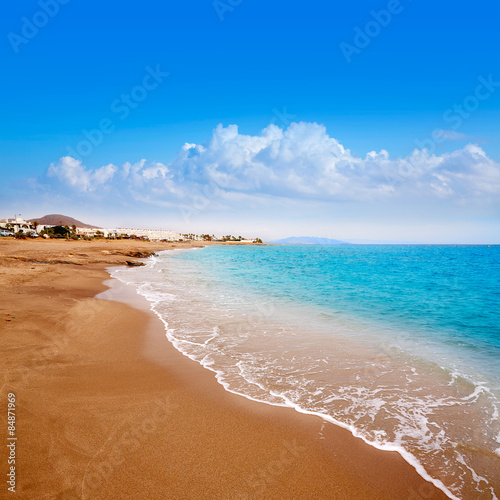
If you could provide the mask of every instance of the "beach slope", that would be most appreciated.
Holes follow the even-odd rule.
[[[273,499],[333,498],[338,499],[446,499],[444,494],[422,478],[396,453],[378,451],[353,436],[347,431],[292,410],[254,402],[224,391],[210,372],[178,353],[166,339],[163,325],[141,300],[113,284],[110,296],[121,301],[95,298],[108,288],[106,267],[119,265],[151,252],[169,248],[173,245],[128,241],[105,242],[27,241],[0,241],[0,317],[2,373],[1,408],[6,416],[7,394],[16,394],[16,491],[20,498],[110,499],[114,498],[163,499],[199,498],[236,499],[266,498]],[[7,474],[7,447],[2,448],[2,470]],[[1,434],[7,439],[7,424]]]

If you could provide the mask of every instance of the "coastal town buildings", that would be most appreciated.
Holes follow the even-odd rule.
[[[187,234],[163,229],[118,228],[78,227],[76,224],[71,226],[66,226],[66,232],[63,230],[56,234],[80,238],[132,238],[143,239],[151,241],[169,241],[173,242],[182,241],[204,241],[229,242],[252,243],[260,243],[259,239],[252,240],[245,239],[241,236],[236,237],[231,235],[223,236],[210,235],[206,234],[196,235],[191,233]],[[18,214],[14,218],[0,219],[0,236],[11,236],[16,235],[21,232],[24,236],[35,237],[42,235],[47,238],[54,236],[53,231],[46,231],[59,226],[54,225],[40,224],[34,219],[28,221],[24,219]]]
[[[178,241],[184,238],[180,233],[168,230],[147,229],[127,228],[81,228],[77,227],[76,232],[77,236],[90,237],[102,236],[106,238],[131,237],[144,238],[153,241]]]
[[[29,234],[33,232],[37,232],[34,224],[28,221],[25,221],[21,216],[17,216],[14,218],[0,219],[0,229],[14,233],[17,233],[22,230],[24,234]]]
[[[192,234],[187,238],[181,234],[170,230],[156,229],[122,228],[105,228],[89,227],[91,228],[76,227],[75,235],[79,237],[102,237],[109,238],[128,237],[143,238],[152,241],[177,241],[185,239],[198,239],[200,238]],[[56,226],[36,224],[36,221],[26,221],[20,215],[13,218],[0,219],[0,229],[6,236],[9,232],[15,234],[21,231],[26,235],[38,235],[46,229]]]

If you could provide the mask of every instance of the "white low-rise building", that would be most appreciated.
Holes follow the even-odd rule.
[[[77,236],[90,237],[95,237],[100,229],[96,228],[83,228],[77,227],[75,232]]]
[[[124,234],[131,236],[147,238],[152,241],[159,241],[163,240],[172,241],[177,241],[182,238],[182,234],[172,231],[168,230],[154,229],[145,229],[123,228],[111,229],[103,230],[103,232],[109,231],[108,234],[114,234],[118,236]]]
[[[0,219],[0,229],[8,230],[14,233],[21,231],[26,234],[35,233],[35,226],[30,222],[25,220],[21,217],[15,217],[17,218],[5,219]]]
[[[163,240],[172,241],[177,241],[182,238],[182,234],[168,230],[146,229],[128,228],[76,228],[76,234],[80,236],[93,237],[103,234],[107,238],[116,238],[122,236],[131,236],[139,238],[146,238],[152,241],[159,241]]]

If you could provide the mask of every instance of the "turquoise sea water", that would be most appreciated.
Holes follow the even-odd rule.
[[[196,261],[205,267],[205,273],[225,286],[236,284],[278,298],[320,306],[330,313],[348,314],[377,322],[384,321],[397,327],[405,327],[434,339],[438,336],[440,341],[463,346],[485,357],[485,361],[500,363],[500,247],[474,246],[306,246],[252,247],[213,247],[200,252],[183,254],[182,259]]]
[[[314,413],[347,428],[367,442],[382,449],[396,449],[426,478],[455,498],[497,498],[500,494],[500,246],[348,246],[213,246],[199,250],[166,252],[152,259],[146,268],[115,271],[116,278],[135,284],[166,324],[168,339],[185,354],[217,373],[217,378],[228,390],[266,403],[291,406],[300,411]]]

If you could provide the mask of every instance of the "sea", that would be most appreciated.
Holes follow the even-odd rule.
[[[325,421],[343,427],[376,448],[397,451],[424,477],[452,498],[475,499],[498,499],[500,488],[500,246],[376,245],[275,245],[231,246],[219,245],[197,249],[164,251],[148,260],[146,267],[113,270],[113,277],[134,286],[164,323],[167,338],[180,352],[214,372],[218,381],[229,391],[262,403],[291,407],[300,412],[320,415]]]

